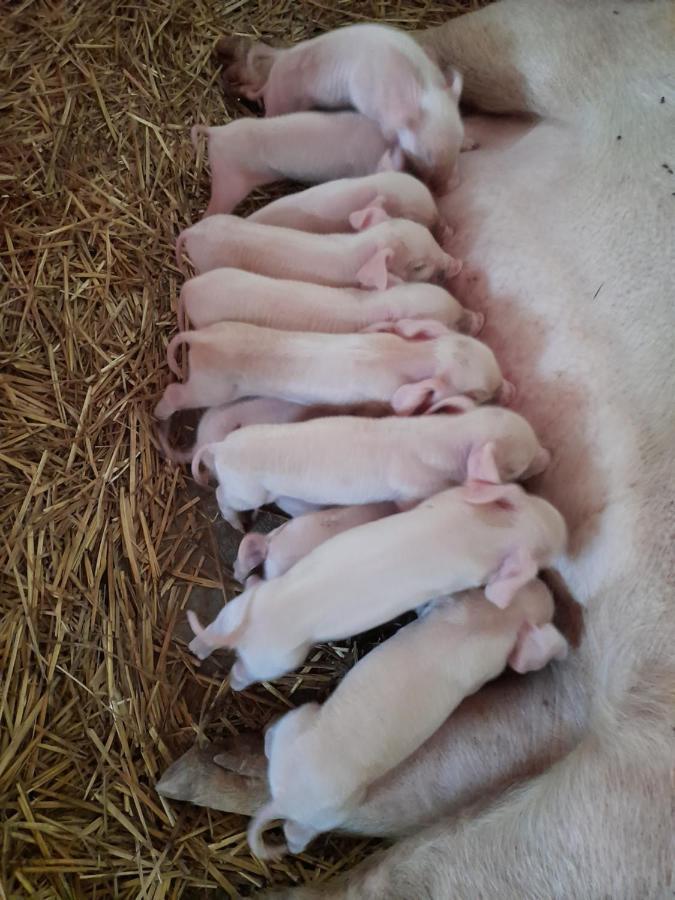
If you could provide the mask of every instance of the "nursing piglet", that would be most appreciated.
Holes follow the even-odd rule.
[[[395,138],[416,169],[436,187],[442,190],[450,176],[463,143],[464,130],[457,106],[462,86],[461,78],[456,72],[449,87],[442,72],[411,36],[383,25],[359,24],[334,30],[286,49],[267,48],[273,60],[266,82],[261,90],[267,116],[275,116],[312,107],[333,108],[352,107],[377,122],[386,138]]]
[[[565,657],[567,642],[551,623],[554,607],[551,593],[537,578],[519,590],[507,610],[497,609],[479,589],[432,602],[421,617],[371,651],[350,670],[330,698],[321,706],[312,702],[289,712],[267,730],[265,740],[271,801],[260,810],[249,826],[249,842],[254,853],[262,859],[281,855],[287,847],[266,845],[261,834],[273,820],[283,819],[289,852],[300,853],[317,834],[340,826],[355,807],[362,803],[368,786],[413,753],[433,734],[462,701],[500,673],[508,663],[520,673],[544,667],[550,659]]]
[[[240,543],[234,567],[234,575],[242,583],[251,571],[262,564],[265,579],[275,578],[285,573],[299,560],[330,538],[347,530],[397,512],[396,504],[383,502],[321,510],[303,515],[286,522],[269,533],[250,532],[244,536]]]
[[[170,370],[181,376],[175,353],[182,343],[190,347],[187,382],[169,384],[155,410],[156,417],[163,420],[179,409],[217,406],[244,397],[275,397],[306,405],[321,403],[340,405],[375,401],[390,404],[397,413],[409,414],[424,406],[458,394],[468,394],[481,403],[497,395],[507,403],[514,387],[504,380],[492,350],[473,338],[450,331],[432,340],[408,340],[395,334],[377,333],[342,335],[281,331],[240,323],[218,323],[199,330],[178,333],[167,346],[167,357]],[[430,326],[426,323],[411,321],[405,331],[413,337],[417,328],[423,337]]]
[[[421,282],[434,281],[444,283],[459,272],[461,264],[442,249],[427,229],[417,223],[401,219],[391,219],[369,227],[369,212],[361,223],[365,229],[354,234],[317,235],[288,228],[260,224],[231,215],[212,215],[181,232],[176,243],[176,256],[179,266],[185,249],[197,272],[202,273],[212,269],[229,266],[273,277],[291,279],[341,287],[347,286],[383,289],[401,281]]]
[[[254,682],[275,679],[301,665],[313,644],[345,638],[377,626],[442,595],[484,585],[487,600],[502,608],[507,607],[519,589],[563,551],[566,541],[566,525],[557,510],[542,498],[526,494],[520,486],[476,483],[441,492],[413,509],[353,528],[326,541],[295,564],[287,573],[271,581],[259,581],[226,605],[209,627],[203,629],[192,611],[187,616],[196,635],[189,648],[202,660],[218,647],[233,647],[239,656],[230,674],[231,688],[238,690]]]
[[[260,398],[256,397],[205,410],[199,422],[193,447],[185,449],[178,449],[169,444],[165,427],[159,430],[158,435],[165,456],[175,462],[180,463],[190,462],[197,450],[205,445],[223,441],[229,434],[242,428],[257,424],[287,423],[308,417],[311,408],[306,406],[274,398]]]
[[[468,479],[493,484],[525,478],[543,471],[549,463],[549,452],[541,447],[530,424],[516,412],[492,406],[477,409],[467,398],[448,401],[453,414],[403,418],[363,419],[342,416],[285,425],[256,425],[229,435],[223,442],[203,446],[193,459],[192,469],[195,480],[204,482],[199,469],[203,462],[218,478],[217,498],[223,517],[237,528],[239,512],[255,509],[284,497],[319,505],[346,505],[387,501],[408,505]]]
[[[483,323],[483,315],[466,310],[442,287],[429,284],[400,284],[383,291],[371,291],[354,288],[336,288],[299,281],[281,280],[238,269],[222,268],[212,270],[185,282],[181,291],[178,314],[179,323],[187,316],[194,327],[199,328],[221,321],[240,321],[277,329],[334,333],[346,333],[358,331],[379,322],[414,318],[435,319],[451,328],[470,334],[478,333]]]
[[[211,172],[211,198],[205,214],[228,213],[254,189],[284,179],[315,183],[375,172],[379,164],[386,166],[394,165],[398,155],[388,153],[391,142],[385,140],[377,124],[359,113],[347,112],[333,113],[303,112],[273,119],[243,118],[222,126],[212,127],[201,125],[192,126],[191,137],[196,150],[198,135],[205,134],[208,142],[208,156]]]
[[[298,229],[318,233],[332,233],[360,229],[365,210],[369,208],[381,211],[373,216],[384,221],[387,217],[402,218],[417,222],[430,229],[436,227],[439,217],[435,202],[428,188],[419,180],[408,174],[393,171],[377,173],[356,178],[342,178],[282,197],[268,204],[248,217],[249,221]],[[274,122],[280,119],[274,118],[266,121]]]
[[[325,404],[310,406],[273,398],[255,397],[205,410],[200,420],[192,447],[181,449],[171,446],[168,440],[167,429],[164,425],[157,433],[165,456],[172,461],[179,463],[186,463],[192,460],[196,452],[205,445],[223,441],[230,433],[255,424],[278,424],[304,421],[312,418],[339,415],[361,416],[375,418],[391,414],[391,408],[386,404],[371,403],[342,406],[333,406]]]

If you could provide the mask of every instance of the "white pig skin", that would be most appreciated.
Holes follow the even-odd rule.
[[[386,140],[375,122],[355,112],[322,113],[318,112],[303,112],[273,119],[243,118],[222,126],[211,127],[202,125],[193,126],[191,136],[196,148],[199,134],[207,136],[209,161],[211,172],[211,198],[205,215],[230,213],[254,188],[284,179],[308,183],[322,182],[375,172],[379,164],[388,165],[390,142]]]
[[[353,528],[327,540],[276,580],[256,584],[228,604],[205,630],[191,611],[188,615],[196,636],[189,647],[202,660],[218,647],[236,648],[238,658],[229,677],[232,688],[238,690],[256,681],[275,679],[299,666],[314,643],[343,638],[379,625],[440,595],[487,584],[486,597],[497,606],[507,607],[517,591],[564,550],[566,538],[565,521],[547,501],[526,494],[518,485],[492,485],[475,483],[440,493],[411,510]]]
[[[387,501],[408,504],[469,480],[496,484],[540,474],[548,465],[550,454],[541,447],[531,426],[515,412],[493,406],[476,409],[466,398],[459,398],[460,414],[441,414],[418,417],[369,419],[342,416],[285,425],[255,425],[230,435],[222,442],[204,445],[192,460],[193,476],[201,482],[200,464],[205,464],[220,482],[217,494],[222,515],[235,524],[238,512],[254,509],[286,497],[318,505],[346,505]]]
[[[167,347],[167,359],[172,373],[181,374],[174,354],[181,343],[189,346],[189,375],[186,382],[169,384],[154,411],[158,419],[166,419],[177,410],[221,405],[243,397],[261,396],[274,397],[308,405],[320,403],[339,405],[375,401],[392,404],[395,411],[405,414],[425,405],[459,394],[468,394],[479,403],[496,396],[505,403],[510,400],[513,388],[502,376],[495,358],[485,345],[471,337],[449,332],[431,340],[407,340],[395,334],[382,333],[342,335],[280,331],[241,323],[218,323],[198,330],[178,333]],[[428,325],[411,323],[425,331]]]
[[[368,227],[373,216],[377,217],[379,211],[375,207],[370,217],[362,221],[363,230],[353,234],[313,234],[292,229],[260,224],[231,215],[212,215],[182,231],[176,242],[176,258],[180,267],[184,249],[199,274],[220,267],[234,267],[272,277],[305,281],[339,287],[361,287],[382,289],[402,281],[417,282],[436,281],[443,284],[460,272],[461,263],[445,252],[427,229],[417,223],[402,219],[389,219]]]
[[[569,551],[557,563],[568,592],[586,607],[567,663],[524,678],[499,680],[465,702],[424,746],[375,785],[344,827],[355,833],[400,840],[341,876],[276,890],[284,900],[392,900],[498,897],[523,899],[666,898],[672,887],[673,648],[675,644],[672,549],[675,424],[672,413],[675,380],[673,283],[675,192],[672,175],[675,111],[673,2],[505,0],[416,35],[442,67],[457,66],[465,75],[464,99],[483,115],[471,121],[482,148],[461,158],[462,185],[442,205],[457,230],[453,252],[465,259],[465,272],[452,287],[462,304],[488,312],[485,337],[519,386],[518,405],[554,456],[536,489],[562,510],[570,528]],[[253,813],[263,801],[257,780],[214,766],[221,808]]]
[[[363,24],[344,27],[301,43],[291,48],[272,51],[273,60],[268,78],[261,92],[268,117],[317,106],[325,108],[351,106],[378,123],[386,137],[396,137],[401,148],[422,176],[440,190],[445,187],[451,175],[463,142],[464,130],[457,107],[463,81],[456,75],[450,79],[450,86],[437,66],[411,36],[382,25]]]
[[[179,322],[187,316],[194,327],[199,328],[222,321],[239,321],[277,329],[334,333],[356,332],[378,322],[412,318],[435,319],[464,333],[478,334],[484,320],[480,314],[463,309],[445,289],[437,285],[418,283],[403,283],[382,291],[331,287],[299,281],[282,280],[234,268],[218,268],[186,281],[182,288],[178,312]]]
[[[269,533],[250,532],[244,536],[240,544],[234,567],[234,575],[241,583],[253,569],[262,565],[264,578],[268,580],[284,574],[298,561],[328,539],[351,528],[393,514],[399,510],[394,503],[382,502],[321,510],[303,515],[286,522]]]
[[[359,226],[363,211],[369,208],[382,210],[382,220],[388,217],[412,220],[430,229],[436,228],[438,221],[438,211],[433,197],[427,187],[419,180],[408,174],[399,172],[381,172],[356,178],[344,178],[324,183],[278,199],[266,205],[248,217],[249,221],[320,233],[331,233],[349,231]],[[275,122],[280,119],[274,118],[265,121]]]
[[[287,849],[265,845],[261,833],[271,820],[284,819],[289,850],[299,854],[316,834],[341,825],[364,799],[367,787],[414,752],[436,731],[462,700],[500,673],[508,663],[521,673],[542,668],[552,659],[566,656],[567,642],[551,623],[554,606],[549,589],[536,578],[520,589],[507,610],[499,610],[477,589],[431,603],[419,619],[403,628],[356,663],[322,707],[312,702],[286,714],[268,729],[265,739],[271,802],[260,810],[249,826],[249,842],[257,857],[272,858]]]

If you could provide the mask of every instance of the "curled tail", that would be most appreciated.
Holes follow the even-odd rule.
[[[214,464],[212,444],[204,444],[196,449],[192,456],[191,470],[194,479],[199,485],[206,486],[208,483],[208,479],[201,471],[202,461],[206,469],[212,472]]]
[[[224,606],[216,618],[206,627],[202,626],[196,613],[192,610],[187,610],[187,618],[195,636],[189,645],[190,650],[200,659],[206,659],[215,649],[226,648],[234,649],[242,637],[248,623],[250,600],[255,587],[252,586]]]
[[[157,436],[163,452],[164,456],[174,462],[183,464],[191,461],[194,448],[184,450],[180,450],[170,445],[168,438],[169,424],[165,421],[157,430]]]
[[[190,344],[192,335],[192,332],[179,332],[169,343],[167,347],[167,363],[171,372],[179,378],[182,378],[182,372],[176,358],[176,352],[178,347],[185,343]]]
[[[196,124],[192,126],[190,133],[191,140],[195,153],[197,153],[199,148],[198,145],[198,140],[200,135],[208,136],[209,126],[204,125],[200,124]]]
[[[249,845],[252,851],[259,859],[268,860],[280,858],[288,852],[288,848],[285,843],[275,844],[268,844],[263,838],[263,833],[271,823],[281,817],[280,812],[275,805],[275,801],[271,801],[262,807],[251,821],[247,833]]]

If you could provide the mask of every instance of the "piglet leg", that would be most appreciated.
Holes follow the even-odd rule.
[[[549,623],[540,626],[536,626],[526,623],[521,629],[515,646],[508,660],[509,666],[517,672],[523,674],[543,668],[551,659],[562,659],[567,655],[568,643],[556,627]]]

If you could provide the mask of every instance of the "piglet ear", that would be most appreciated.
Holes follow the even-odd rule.
[[[359,270],[356,275],[357,282],[366,288],[373,288],[379,290],[385,290],[387,286],[388,276],[387,263],[394,254],[392,248],[383,248],[375,252],[371,257]]]
[[[349,222],[352,228],[357,231],[361,231],[386,221],[390,218],[384,207],[385,199],[384,195],[377,195],[367,208],[350,213]]]
[[[236,560],[234,566],[234,574],[238,581],[243,583],[249,573],[266,559],[268,548],[268,536],[257,532],[250,532],[244,537],[240,543]]]
[[[450,71],[447,76],[448,88],[453,97],[459,102],[463,86],[463,78],[460,72],[453,68]]]
[[[478,447],[474,447],[470,452],[467,463],[467,480],[471,482],[477,481],[497,485],[501,483],[501,479],[495,459],[495,443],[491,441]]]
[[[508,665],[515,671],[522,674],[543,668],[551,659],[563,659],[567,655],[568,647],[567,642],[560,632],[550,622],[538,627],[525,622],[520,630],[516,644],[508,659]]]
[[[511,484],[494,484],[481,481],[469,481],[461,488],[464,501],[474,505],[482,505],[492,503],[498,503],[503,509],[515,509],[518,496],[521,489]]]
[[[435,379],[426,379],[417,383],[404,385],[398,388],[392,397],[391,405],[396,415],[411,415],[423,408],[433,400],[434,396],[443,386]]]
[[[485,597],[500,608],[504,609],[509,605],[518,591],[536,577],[538,569],[536,562],[529,550],[520,547],[512,552],[505,558],[496,572],[489,579],[485,589]]]
[[[470,411],[476,408],[475,402],[465,395],[459,395],[441,400],[435,403],[425,411],[426,416],[438,413],[446,414],[450,415],[459,414]]]

